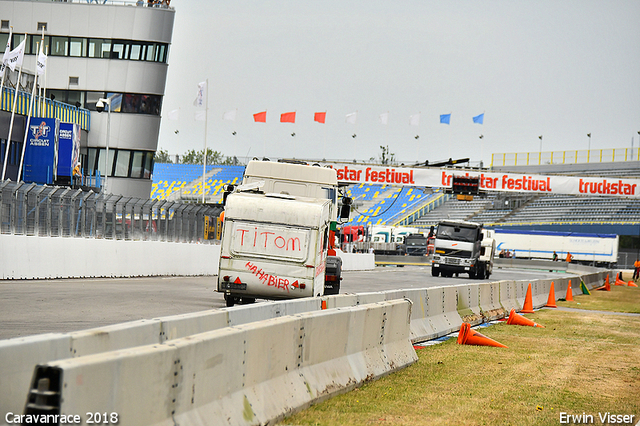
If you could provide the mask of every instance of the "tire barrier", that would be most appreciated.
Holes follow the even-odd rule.
[[[165,424],[199,425],[208,422],[242,425],[271,423],[310,405],[412,364],[418,359],[409,339],[409,321],[411,304],[407,299],[365,305],[312,312],[230,327],[177,339],[163,345],[151,345],[52,362],[37,366],[25,414],[86,413],[117,413],[118,424],[139,426]]]
[[[460,307],[478,313],[474,288],[478,287],[479,309],[485,321],[501,318],[512,309],[521,310],[528,282],[507,280],[499,282],[464,284],[457,286],[414,289],[339,295],[277,302],[268,302],[132,322],[64,334],[49,334],[4,340],[0,340],[0,357],[3,361],[0,365],[0,412],[21,413],[35,364],[152,344],[167,344],[177,339],[230,326],[311,311],[361,305],[399,298],[406,298],[414,302],[411,312],[410,341],[418,342],[436,338],[457,330],[462,322]],[[600,286],[610,271],[598,271],[555,280],[556,298],[563,298],[570,278],[576,294],[580,291],[580,282],[590,289]],[[541,307],[547,302],[548,290],[540,286],[532,287],[538,290],[533,307]]]

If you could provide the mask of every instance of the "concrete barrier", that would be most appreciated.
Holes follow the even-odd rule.
[[[500,290],[500,303],[507,313],[514,309],[519,312],[522,307],[522,303],[518,301],[518,287],[515,281],[509,280],[503,280],[498,282]]]
[[[485,322],[480,306],[480,285],[476,283],[471,283],[469,284],[462,284],[453,286],[457,292],[457,311],[463,322],[466,322],[475,325]]]
[[[217,275],[220,245],[160,242],[154,241],[123,241],[103,239],[42,237],[0,234],[0,279],[41,279],[64,278],[161,276],[182,275],[182,276]]]
[[[54,362],[38,366],[34,374],[34,387],[48,379],[49,391],[60,393],[56,408],[62,413],[106,413],[109,418],[116,412],[119,426],[128,426],[221,423],[233,425],[265,424],[274,422],[313,403],[353,388],[373,379],[405,367],[416,361],[417,357],[409,340],[410,302],[405,299],[290,316],[189,336],[164,345],[152,345]],[[29,413],[44,413],[51,401],[35,403],[35,395],[30,395]]]
[[[366,253],[347,253],[340,251],[337,253],[342,260],[342,270],[347,271],[354,271],[371,270],[375,269],[375,258],[374,254]]]
[[[0,340],[0,391],[0,424],[5,424],[5,415],[10,412],[19,414],[23,412],[26,398],[34,368],[37,364],[47,362],[54,359],[70,358],[71,336],[61,334],[43,334],[39,335],[5,340]]]
[[[501,291],[500,282],[493,282],[489,283],[479,283],[479,298],[481,313],[485,321],[493,321],[505,317],[509,312],[502,305],[500,299]]]

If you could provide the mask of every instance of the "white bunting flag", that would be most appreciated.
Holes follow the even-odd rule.
[[[356,122],[357,115],[357,111],[346,115],[346,122],[350,124],[355,124]]]
[[[418,114],[411,115],[409,121],[410,125],[415,126],[419,126],[420,117],[420,113],[416,113]]]
[[[387,125],[388,123],[389,113],[387,112],[385,113],[380,114],[379,119],[380,117],[380,121],[383,125]]]
[[[223,115],[223,118],[224,120],[235,121],[237,113],[237,109],[236,109],[225,112]]]
[[[177,121],[179,118],[179,109],[178,109],[170,111],[167,115],[167,119],[173,121]]]

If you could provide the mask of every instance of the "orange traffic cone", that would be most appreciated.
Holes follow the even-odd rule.
[[[572,293],[571,280],[568,281],[568,286],[565,299],[567,301],[574,301],[573,296],[572,298]]]
[[[535,327],[546,328],[545,327],[536,323],[531,320],[520,315],[515,312],[515,309],[511,309],[507,324],[509,325],[513,325],[530,326]]]
[[[611,291],[611,289],[609,279],[609,275],[607,275],[604,285],[595,289],[595,290],[602,291]]]
[[[638,285],[636,285],[633,281],[629,281],[627,285],[630,287],[638,287]]]
[[[531,283],[529,283],[528,289],[525,298],[524,305],[521,311],[523,313],[534,313],[533,309],[532,300],[532,294]]]
[[[460,329],[457,341],[458,344],[471,345],[501,347],[507,348],[508,347],[491,339],[472,329],[470,323],[463,323]]]
[[[557,306],[555,302],[555,297],[554,282],[552,281],[549,294],[547,304],[544,306],[547,307],[557,308]]]
[[[616,276],[616,280],[614,284],[620,286],[624,286],[628,285],[622,280],[622,272],[620,272],[619,275]]]

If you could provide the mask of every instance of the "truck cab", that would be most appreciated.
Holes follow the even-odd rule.
[[[463,221],[442,221],[438,224],[434,246],[435,251],[432,262],[432,276],[438,276],[449,277],[463,273],[468,273],[470,278],[486,279],[491,275],[492,271],[495,242],[488,236],[484,242],[486,233],[481,224]]]

